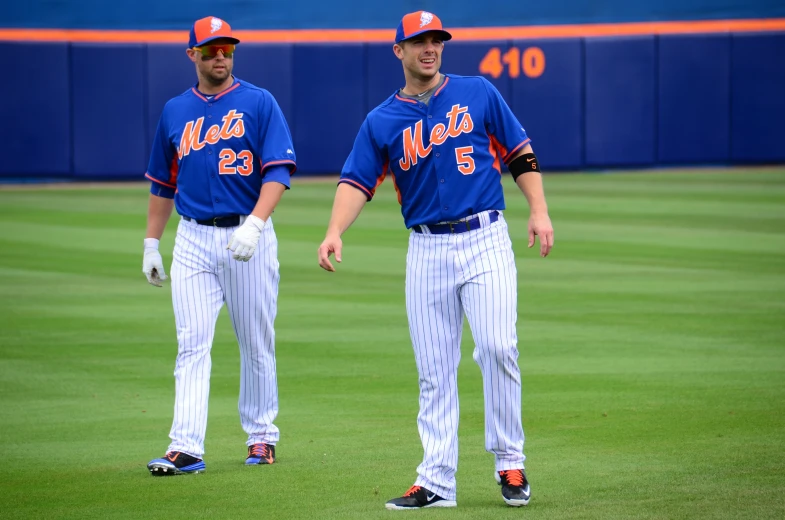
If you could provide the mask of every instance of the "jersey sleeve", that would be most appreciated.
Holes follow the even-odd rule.
[[[267,168],[278,165],[283,165],[287,167],[290,175],[296,171],[296,157],[289,127],[283,113],[274,97],[266,92],[260,110],[260,119],[263,130],[260,134],[260,142],[258,146],[261,164],[261,170],[263,177]]]
[[[291,175],[288,166],[283,164],[278,164],[265,169],[263,173],[262,184],[270,182],[277,182],[284,185],[287,189],[290,188],[290,181]]]
[[[376,189],[383,181],[387,172],[389,161],[385,154],[379,149],[373,138],[371,120],[370,115],[364,122],[356,138],[352,149],[342,169],[339,184],[346,183],[362,191],[370,201],[373,197]]]
[[[169,139],[168,132],[168,126],[166,122],[166,115],[167,111],[166,106],[159,120],[151,152],[147,171],[145,176],[154,183],[161,185],[172,190],[176,189],[178,170],[178,160],[175,149]]]
[[[481,78],[488,95],[488,110],[486,127],[491,137],[491,141],[499,153],[505,164],[523,147],[530,142],[526,132],[497,89],[486,78]]]

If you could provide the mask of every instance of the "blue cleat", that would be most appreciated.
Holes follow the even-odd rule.
[[[205,464],[203,460],[194,457],[185,453],[175,451],[167,453],[164,458],[155,459],[148,463],[147,467],[153,476],[172,476],[184,474],[193,474],[205,471]]]

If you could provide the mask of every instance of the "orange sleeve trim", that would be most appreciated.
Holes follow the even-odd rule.
[[[455,41],[478,41],[516,39],[641,35],[656,34],[677,34],[785,31],[785,18],[765,19],[706,20],[557,25],[500,27],[448,28]],[[96,30],[0,28],[0,40],[11,41],[54,41],[132,43],[179,43],[187,47],[188,31]],[[304,29],[300,30],[237,30],[232,33],[243,42],[291,43],[318,42],[383,42],[392,44],[396,35],[394,29]]]
[[[366,188],[360,184],[352,180],[348,179],[341,179],[337,184],[345,183],[349,184],[365,193],[369,200],[373,198],[373,193]]]
[[[503,159],[504,163],[507,164],[510,157],[511,157],[519,150],[524,146],[529,143],[530,143],[531,139],[527,138],[522,142],[510,151]]]
[[[152,181],[167,187],[176,189],[176,185],[169,184],[159,180],[153,177],[148,173],[147,174],[146,172],[145,177]]]
[[[293,175],[297,168],[296,163],[292,160],[277,160],[275,161],[271,161],[265,164],[260,161],[262,172],[266,169],[272,166],[285,164],[289,164],[294,167],[290,170],[290,176]]]

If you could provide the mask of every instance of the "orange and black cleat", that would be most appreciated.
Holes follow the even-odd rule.
[[[508,505],[516,507],[528,505],[530,498],[530,486],[525,473],[524,469],[511,469],[497,472],[495,476],[497,481],[502,487],[501,492],[504,500]]]
[[[275,446],[270,444],[256,443],[248,447],[248,454],[245,463],[247,465],[256,465],[273,464],[275,461]]]

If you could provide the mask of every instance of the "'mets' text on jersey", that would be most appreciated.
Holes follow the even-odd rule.
[[[236,78],[232,86],[217,95],[207,96],[192,88],[167,103],[159,121],[146,177],[159,184],[176,189],[175,202],[178,214],[196,219],[208,219],[219,216],[250,214],[258,200],[265,172],[272,166],[281,165],[288,167],[291,174],[295,168],[295,156],[290,131],[283,115],[273,96],[267,91]]]
[[[501,161],[507,163],[530,139],[496,88],[483,77],[465,77],[448,74],[427,105],[418,101],[395,94],[369,113],[360,130],[342,172],[340,182],[349,184],[363,191],[370,200],[388,172],[392,175],[406,226],[456,220],[482,211],[505,208],[501,178]]]

